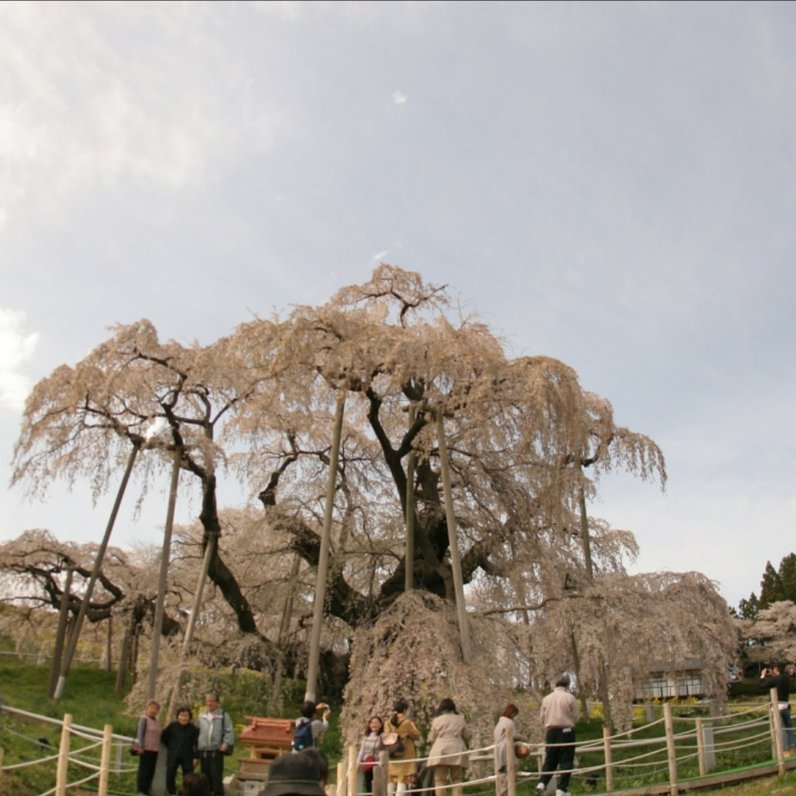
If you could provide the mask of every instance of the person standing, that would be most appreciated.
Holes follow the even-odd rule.
[[[381,717],[375,715],[370,717],[366,731],[363,737],[357,759],[358,769],[364,772],[365,788],[366,793],[372,794],[374,767],[378,764],[379,744],[384,727]]]
[[[139,719],[134,748],[139,758],[137,777],[137,788],[139,794],[149,795],[155,771],[160,746],[161,734],[161,728],[157,720],[157,715],[161,706],[155,701],[150,701],[147,706],[146,711]]]
[[[417,771],[415,740],[420,740],[420,733],[415,724],[407,717],[408,703],[403,699],[399,699],[394,706],[394,712],[385,724],[385,733],[397,733],[403,746],[403,751],[397,754],[391,754],[388,766],[388,796],[405,793],[407,787],[411,787],[412,780]]]
[[[537,792],[543,793],[556,770],[560,767],[561,771],[558,776],[556,796],[569,796],[568,787],[574,762],[575,750],[575,726],[579,717],[579,710],[576,698],[569,692],[570,679],[566,674],[557,679],[553,692],[544,697],[541,707],[541,719],[545,729],[546,752],[540,781],[537,785]]]
[[[508,796],[508,754],[514,755],[514,746],[513,742],[515,729],[514,724],[514,719],[519,713],[518,707],[512,703],[508,703],[504,709],[494,729],[494,762],[496,774],[497,796]],[[510,735],[512,741],[510,745],[508,741]]]
[[[767,691],[775,687],[777,694],[778,708],[781,720],[783,737],[783,748],[788,756],[794,755],[794,733],[792,727],[792,719],[789,701],[790,685],[790,679],[783,664],[775,664],[770,668],[764,668],[761,674],[762,686]]]
[[[228,714],[220,708],[218,694],[211,693],[206,696],[205,705],[205,710],[198,715],[196,723],[199,732],[197,743],[201,772],[207,776],[211,783],[212,792],[213,796],[224,796],[223,775],[224,757],[231,749],[235,739],[232,722]]]
[[[466,741],[469,735],[464,717],[458,713],[454,701],[445,697],[438,706],[437,713],[431,724],[428,740],[431,744],[427,765],[434,773],[435,796],[444,796],[448,785],[452,786],[453,796],[462,796],[463,790],[462,782],[465,769],[469,763]]]
[[[182,768],[183,778],[194,770],[198,758],[197,741],[199,734],[198,728],[192,724],[192,711],[186,706],[177,708],[175,721],[171,722],[163,731],[161,740],[167,751],[166,762],[166,783],[167,791],[170,796],[177,796],[176,780],[177,769]]]
[[[325,703],[316,703],[312,701],[305,701],[302,707],[301,716],[296,720],[295,725],[292,745],[293,751],[301,751],[318,745],[321,736],[328,730],[331,711],[329,705]],[[323,711],[321,720],[316,717],[319,710]]]

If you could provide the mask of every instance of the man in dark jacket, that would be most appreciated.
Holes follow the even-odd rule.
[[[783,744],[787,756],[794,754],[794,737],[789,699],[790,687],[790,680],[783,664],[775,664],[770,668],[764,668],[761,674],[762,686],[765,691],[776,688],[778,705],[783,731]]]

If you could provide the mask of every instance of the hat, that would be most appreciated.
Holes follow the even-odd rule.
[[[267,782],[265,787],[258,796],[326,796],[320,785],[320,772],[316,761],[310,756],[299,752],[286,754],[276,758],[271,765]]]

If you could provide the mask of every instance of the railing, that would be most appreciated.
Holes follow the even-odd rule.
[[[134,771],[135,767],[123,766],[121,762],[124,748],[129,747],[132,739],[126,736],[113,734],[111,725],[106,724],[102,731],[74,724],[69,713],[59,720],[3,705],[2,712],[28,719],[60,726],[60,741],[57,753],[48,753],[34,759],[5,764],[3,748],[0,748],[0,793],[4,792],[2,782],[5,774],[34,766],[46,766],[50,769],[55,768],[54,787],[42,792],[38,796],[66,796],[68,790],[90,783],[96,783],[98,796],[107,796],[110,774],[123,774]],[[41,749],[41,742],[4,727],[4,733],[13,734],[30,742],[32,746]],[[86,774],[68,782],[70,765],[72,773],[77,769]]]
[[[737,775],[726,773],[733,768],[739,777],[754,773],[784,773],[791,763],[786,754],[775,689],[768,702],[736,707],[721,716],[677,716],[669,703],[663,705],[663,717],[624,733],[610,734],[605,730],[602,738],[576,744],[576,764],[571,773],[575,778],[588,780],[592,793],[657,793],[678,796],[681,787],[691,789],[720,779],[724,784]],[[58,720],[2,705],[2,712],[61,727],[58,753],[48,752],[34,760],[5,763],[0,748],[0,793],[5,792],[2,783],[4,774],[30,766],[55,767],[55,785],[38,796],[66,796],[67,790],[95,781],[99,796],[107,796],[110,774],[128,774],[135,768],[122,766],[123,752],[133,739],[113,733],[110,724],[100,731],[74,724],[69,714]],[[469,750],[470,777],[462,782],[441,785],[441,789],[468,788],[468,796],[495,791],[498,777],[494,764],[494,745]],[[512,754],[507,755],[507,771],[500,773],[507,796],[516,796],[518,783],[540,777],[545,744],[523,741],[532,753],[520,764]],[[337,796],[359,796],[356,760],[358,748],[349,747],[337,769]],[[384,751],[374,771],[373,796],[386,796],[389,759]],[[406,788],[406,796],[433,791],[434,783]],[[516,739],[507,735],[506,746],[512,750]],[[41,749],[40,741],[30,738],[30,743]],[[68,782],[69,772],[82,772]],[[417,765],[425,764],[427,758],[416,758]],[[3,733],[14,732],[4,726]],[[737,773],[739,766],[747,770]]]
[[[747,778],[752,774],[784,774],[791,763],[787,758],[776,694],[773,690],[770,702],[736,707],[725,715],[709,716],[677,716],[670,703],[663,704],[663,717],[623,733],[611,734],[605,729],[602,738],[576,744],[576,765],[570,772],[573,778],[586,780],[592,793],[656,793],[677,796],[683,787],[690,790]],[[541,777],[545,744],[523,741],[531,750],[527,760],[520,763],[509,753],[507,771],[499,774],[493,765],[493,745],[469,751],[473,776],[463,781],[439,786],[444,790],[466,788],[471,795],[496,790],[498,777],[504,777],[503,790],[514,796],[520,783]],[[358,747],[349,747],[337,769],[337,796],[371,796],[359,790],[356,763]],[[383,752],[374,771],[372,796],[387,796],[386,776],[389,764],[387,753]],[[434,784],[426,782],[405,788],[406,796],[434,791]],[[510,750],[518,740],[507,736],[506,743]],[[425,765],[427,758],[415,758],[417,766]]]

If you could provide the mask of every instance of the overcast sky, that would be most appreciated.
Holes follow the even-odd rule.
[[[394,263],[443,285],[505,337],[510,355],[545,354],[576,368],[584,387],[612,400],[617,422],[654,438],[665,452],[670,480],[666,491],[619,476],[608,479],[593,513],[636,533],[642,552],[635,570],[699,570],[715,580],[731,605],[758,588],[764,565],[794,551],[796,343],[796,3],[133,3],[5,3],[0,6],[0,444],[5,482],[27,390],[63,362],[74,364],[107,336],[110,325],[149,317],[164,339],[210,343],[256,313],[324,302],[342,285],[366,281],[378,260]],[[62,539],[100,539],[110,500],[92,509],[86,487],[69,494],[57,486],[46,504],[25,503],[21,488],[0,491],[0,540],[29,528],[46,527]],[[154,495],[137,525],[123,511],[113,542],[157,541],[165,512],[163,495]]]

